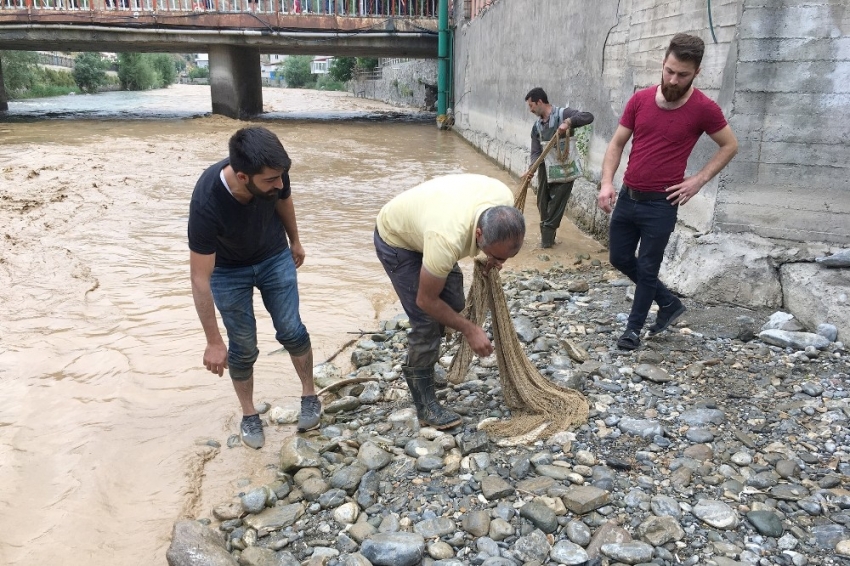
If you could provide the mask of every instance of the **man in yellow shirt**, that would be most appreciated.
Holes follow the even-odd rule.
[[[384,206],[379,213],[374,238],[377,255],[389,277],[411,323],[407,361],[403,372],[417,411],[420,424],[441,429],[453,428],[462,422],[459,415],[441,406],[436,399],[434,367],[439,357],[440,342],[446,326],[462,333],[476,354],[483,357],[492,354],[493,346],[484,330],[458,314],[464,309],[463,277],[456,261],[483,252],[487,258],[485,273],[493,268],[500,269],[506,260],[519,253],[525,234],[525,224],[522,212],[513,207],[514,198],[511,190],[502,182],[482,175],[457,174],[438,177],[423,183],[397,196]]]

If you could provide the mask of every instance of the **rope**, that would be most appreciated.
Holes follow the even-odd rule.
[[[530,167],[529,171],[535,172],[543,162],[550,149],[555,148],[558,161],[563,164],[567,163],[569,157],[570,135],[569,128],[565,134],[566,140],[565,148],[562,152],[557,142],[559,138],[557,131],[542,150],[541,154]],[[515,207],[523,212],[526,200],[527,190],[533,177],[533,172],[530,176],[525,177],[515,198]]]

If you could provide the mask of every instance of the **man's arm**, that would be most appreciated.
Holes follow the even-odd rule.
[[[290,243],[290,248],[296,268],[300,267],[304,263],[305,254],[304,250],[299,239],[296,217],[291,194],[289,197],[278,201],[276,205],[276,210],[282,221]]]
[[[564,109],[562,126],[566,123],[566,127],[559,127],[562,131],[566,131],[567,128],[577,128],[591,124],[594,120],[593,114],[589,112],[585,112],[570,108],[566,108]]]
[[[444,301],[439,297],[445,285],[445,278],[436,277],[427,271],[423,265],[420,272],[419,288],[417,293],[416,302],[418,307],[443,325],[455,329],[464,335],[475,353],[483,358],[493,353],[493,346],[483,329],[457,313]]]
[[[207,344],[203,359],[205,367],[210,371],[221,376],[228,366],[227,359],[227,350],[218,327],[210,284],[211,275],[215,266],[215,253],[206,255],[190,251],[190,272],[192,291],[195,307],[205,333]]]
[[[607,148],[603,161],[601,181],[601,189],[597,201],[598,206],[607,213],[611,212],[616,201],[616,192],[613,185],[613,179],[619,165],[625,145],[627,144],[632,135],[633,131],[619,124]]]
[[[533,126],[531,134],[531,152],[529,169],[524,173],[522,177],[531,179],[537,171],[530,168],[539,157],[542,153],[542,147],[539,136],[537,132],[537,128]]]
[[[738,143],[736,137],[728,125],[710,136],[718,146],[718,150],[703,168],[695,175],[687,178],[681,183],[667,188],[669,195],[667,199],[674,204],[683,205],[699,192],[704,185],[718,174],[731,160],[738,152]]]

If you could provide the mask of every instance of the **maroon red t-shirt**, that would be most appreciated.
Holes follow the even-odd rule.
[[[704,133],[712,135],[728,125],[719,106],[696,88],[686,103],[678,109],[668,110],[659,108],[655,101],[657,87],[653,86],[636,92],[627,103],[619,123],[633,132],[633,142],[623,183],[634,189],[648,191],[662,191],[667,187],[683,182],[689,156],[700,136]]]

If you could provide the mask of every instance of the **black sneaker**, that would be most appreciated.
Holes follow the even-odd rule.
[[[631,329],[626,329],[626,330],[617,341],[618,348],[626,350],[632,350],[637,349],[640,345],[640,339],[636,331]]]
[[[255,449],[260,449],[264,444],[264,437],[263,426],[258,414],[248,416],[243,416],[241,424],[241,440],[248,446]]]
[[[648,336],[654,336],[664,331],[672,324],[686,311],[686,307],[678,298],[673,303],[659,309],[657,314],[655,323],[648,328]]]
[[[320,400],[316,395],[301,397],[301,409],[298,420],[297,427],[298,432],[304,432],[318,428],[320,422],[322,406]]]

